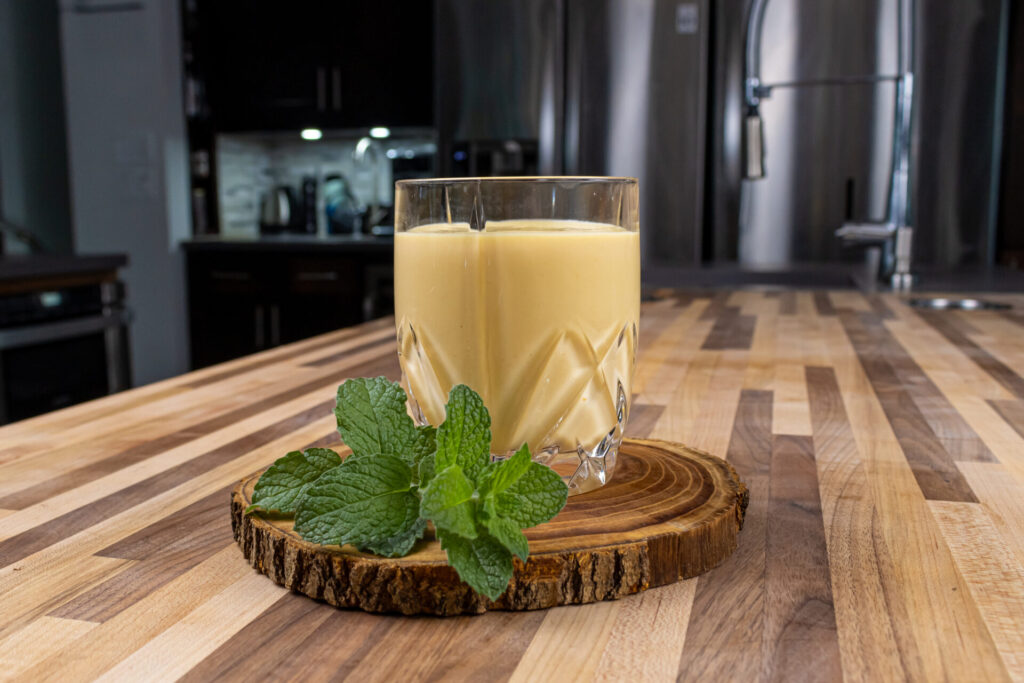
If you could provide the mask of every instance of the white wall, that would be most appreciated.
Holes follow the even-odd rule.
[[[128,290],[128,302],[136,317],[130,333],[134,384],[143,384],[183,372],[188,368],[187,327],[183,257],[176,243],[189,235],[188,208],[187,144],[182,100],[179,7],[177,0],[143,0],[137,4],[104,0],[61,0],[61,21],[72,213],[75,244],[78,253],[127,252],[130,264],[123,274]],[[116,10],[138,4],[140,9]]]

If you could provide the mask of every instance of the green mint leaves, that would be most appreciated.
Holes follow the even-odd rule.
[[[474,497],[474,483],[467,478],[458,465],[452,465],[438,473],[431,479],[429,484],[423,491],[420,503],[420,509],[424,517],[431,519],[437,528],[448,530],[468,539],[476,539],[476,507]]]
[[[446,408],[446,420],[438,429],[436,440],[437,446],[436,469],[440,471],[452,465],[459,465],[468,477],[475,479],[480,472],[490,461],[490,416],[480,397],[465,385],[457,385],[451,390]]]
[[[506,548],[490,536],[482,535],[472,541],[466,539],[456,534],[449,533],[439,528],[438,535],[442,547],[446,552],[448,563],[455,568],[461,579],[471,586],[475,591],[495,600],[505,591],[513,572],[511,556]]]
[[[356,455],[368,454],[397,456],[413,466],[434,450],[434,427],[416,427],[405,409],[406,394],[399,384],[391,382],[383,376],[371,379],[356,379],[347,381],[338,387],[335,413],[339,434]]]
[[[285,514],[295,514],[297,502],[311,485],[324,473],[340,465],[342,460],[332,449],[312,448],[303,452],[294,451],[277,460],[260,478],[254,488],[252,503],[246,512],[257,509]]]
[[[411,467],[399,458],[388,455],[370,456],[362,455],[348,458],[344,463],[321,476],[306,492],[299,504],[295,517],[295,530],[305,539],[315,543],[343,545],[348,544],[380,554],[395,556],[407,554],[424,529],[419,517],[419,499],[412,491]]]
[[[350,544],[362,551],[392,557],[408,555],[431,521],[450,564],[471,588],[495,601],[506,589],[513,573],[513,555],[526,562],[530,549],[522,529],[548,521],[564,507],[569,491],[557,473],[533,461],[527,445],[506,461],[490,462],[490,416],[480,397],[464,384],[451,389],[444,422],[438,427],[416,426],[405,410],[406,394],[399,385],[380,377],[348,380],[338,388],[335,413],[340,434],[353,453],[344,462],[330,449],[295,451],[278,460],[258,480],[247,514],[257,509],[295,516],[295,530],[307,541],[324,544]]]
[[[535,526],[549,520],[557,514],[565,504],[567,499],[567,488],[559,475],[549,468],[531,461],[526,471],[503,489],[496,488],[488,494],[485,500],[485,509],[489,515],[508,519],[523,528]],[[527,450],[524,460],[530,456]],[[496,465],[506,465],[508,461]]]
[[[420,476],[423,487],[420,506],[421,516],[433,522],[449,563],[472,588],[494,600],[504,592],[513,573],[512,555],[526,561],[529,551],[527,541],[521,530],[549,520],[561,510],[567,500],[568,488],[553,470],[532,461],[529,449],[525,444],[515,455],[504,461],[491,463],[490,454],[490,416],[480,397],[465,385],[458,385],[450,392],[445,421],[438,429],[432,476]]]

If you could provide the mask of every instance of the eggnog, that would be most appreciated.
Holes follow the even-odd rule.
[[[441,424],[448,392],[454,384],[467,384],[481,395],[492,417],[492,452],[501,455],[528,443],[534,452],[553,459],[557,453],[593,449],[624,423],[635,360],[640,297],[639,234],[612,225],[568,220],[513,220],[488,222],[478,231],[459,223],[423,225],[395,235],[395,299],[400,359],[410,393],[428,423]]]

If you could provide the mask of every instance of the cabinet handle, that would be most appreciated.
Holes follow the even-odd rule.
[[[263,349],[265,341],[264,320],[264,312],[262,304],[255,307],[255,332],[254,343],[256,349]]]
[[[337,273],[332,271],[323,271],[319,272],[300,272],[296,274],[296,279],[301,282],[312,282],[335,281],[338,279]]]
[[[323,112],[326,108],[326,71],[324,67],[317,67],[317,109]]]
[[[342,97],[341,92],[341,68],[336,66],[332,68],[332,98],[333,108],[339,112],[341,109],[341,101]]]
[[[270,329],[271,345],[276,346],[280,344],[280,314],[279,307],[275,304],[270,305]]]

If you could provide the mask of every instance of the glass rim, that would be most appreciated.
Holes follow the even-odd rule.
[[[634,185],[638,184],[637,178],[626,176],[563,176],[552,175],[548,176],[500,176],[466,177],[421,178],[396,180],[396,186],[409,186],[424,185],[470,183],[530,182],[549,183],[568,181],[599,184],[615,184]]]

